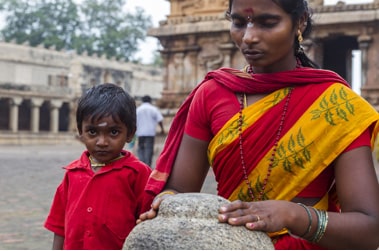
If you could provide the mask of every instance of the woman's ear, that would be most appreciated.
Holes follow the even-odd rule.
[[[300,17],[298,25],[298,30],[302,31],[300,32],[302,33],[304,32],[308,24],[307,21],[308,23],[308,18],[307,14],[304,14]]]

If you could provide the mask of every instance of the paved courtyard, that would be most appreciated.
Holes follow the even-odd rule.
[[[84,148],[78,141],[67,145],[43,146],[0,146],[0,175],[1,179],[0,186],[0,249],[5,249],[20,250],[31,249],[35,250],[42,249],[51,249],[52,240],[53,234],[43,228],[43,223],[48,212],[55,190],[61,179],[64,172],[62,167],[67,164],[72,160],[78,157]],[[203,188],[203,192],[215,193],[215,184],[210,173]]]

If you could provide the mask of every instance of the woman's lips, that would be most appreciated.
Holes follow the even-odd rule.
[[[244,50],[243,53],[246,59],[249,60],[257,60],[261,59],[264,55],[261,51],[255,50]]]

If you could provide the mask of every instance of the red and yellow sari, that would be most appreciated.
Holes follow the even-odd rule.
[[[188,111],[197,90],[202,83],[211,80],[229,88],[232,92],[252,94],[263,93],[270,93],[262,99],[243,110],[243,121],[242,132],[245,161],[249,179],[256,198],[261,190],[262,183],[266,176],[274,146],[275,139],[289,89],[293,88],[289,102],[284,124],[275,154],[274,166],[265,189],[263,199],[291,200],[305,190],[349,145],[365,131],[369,130],[372,136],[371,141],[372,147],[379,128],[378,124],[379,116],[370,104],[352,91],[344,80],[336,74],[330,71],[307,68],[300,68],[292,71],[269,74],[256,74],[252,75],[236,70],[224,68],[209,73],[204,80],[188,97],[181,107],[173,122],[162,153],[146,187],[148,191],[155,195],[163,189],[171,170],[183,133]],[[214,136],[208,147],[208,157],[218,183],[218,194],[232,201],[238,199],[246,201],[251,200],[241,167],[238,127],[239,113],[235,113]],[[317,195],[321,200],[315,207],[320,209],[335,210],[335,205],[331,208],[331,203],[336,202],[336,197],[331,195],[330,189],[324,189],[322,193]],[[284,232],[271,235],[273,236],[283,234]]]

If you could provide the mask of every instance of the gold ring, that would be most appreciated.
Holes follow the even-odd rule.
[[[260,217],[257,215],[256,214],[257,220],[258,221],[260,221]]]

